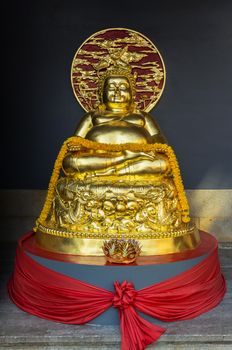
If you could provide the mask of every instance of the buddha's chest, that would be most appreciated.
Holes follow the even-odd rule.
[[[133,116],[122,117],[124,118],[107,117],[101,116],[93,118],[93,126],[89,132],[87,133],[86,138],[96,142],[105,143],[119,144],[124,143],[150,143],[151,139],[150,135],[144,126],[145,122],[142,116],[141,118],[131,115]]]

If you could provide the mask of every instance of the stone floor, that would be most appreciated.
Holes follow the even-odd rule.
[[[113,350],[120,349],[120,335],[118,327],[86,325],[82,326],[60,324],[44,320],[25,313],[16,307],[8,298],[6,290],[6,284],[12,270],[15,251],[15,243],[1,243],[0,266],[0,349],[35,350],[72,350],[79,349],[83,350],[92,349]],[[157,343],[148,347],[148,349],[183,350],[193,350],[197,349],[206,350],[232,349],[232,242],[220,244],[219,250],[222,269],[226,279],[228,291],[222,303],[213,310],[195,319],[187,321],[166,324],[167,332],[161,337]]]

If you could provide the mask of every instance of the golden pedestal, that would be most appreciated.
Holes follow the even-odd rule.
[[[137,176],[127,181],[122,178],[99,179],[88,181],[83,181],[67,178],[61,178],[57,183],[52,206],[48,216],[44,224],[39,224],[36,236],[36,241],[41,247],[51,251],[67,254],[103,256],[102,246],[104,241],[111,238],[132,238],[138,240],[142,247],[141,255],[155,255],[176,253],[196,248],[200,240],[198,231],[192,223],[183,223],[181,217],[181,210],[175,187],[171,178],[148,176],[146,180],[142,177]]]

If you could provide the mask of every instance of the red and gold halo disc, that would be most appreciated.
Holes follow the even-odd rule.
[[[161,55],[153,43],[142,34],[132,30],[124,28],[110,28],[96,33],[89,37],[79,48],[75,54],[72,64],[71,73],[71,82],[74,93],[78,101],[86,112],[96,109],[97,105],[100,103],[99,98],[99,72],[102,73],[117,63],[117,66],[130,66],[132,74],[136,77],[136,104],[138,109],[148,112],[152,109],[161,97],[165,84],[166,76],[165,67]]]

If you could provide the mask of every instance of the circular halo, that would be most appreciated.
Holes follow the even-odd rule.
[[[83,109],[87,112],[95,109],[100,102],[99,95],[99,74],[102,74],[114,65],[125,67],[125,65],[129,66],[133,75],[136,79],[136,95],[135,102],[138,109],[148,112],[154,107],[160,98],[164,89],[166,78],[166,73],[163,60],[158,50],[150,40],[142,34],[133,30],[124,28],[110,28],[94,33],[79,47],[74,56],[71,69],[71,82],[74,94]]]

